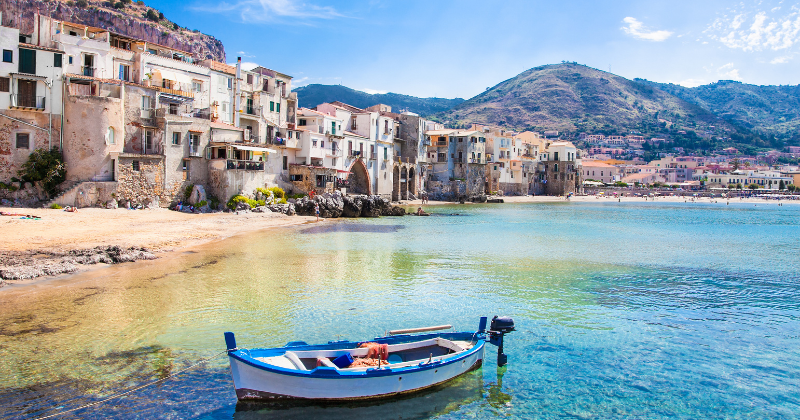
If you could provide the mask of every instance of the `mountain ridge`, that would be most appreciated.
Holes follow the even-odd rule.
[[[461,98],[448,99],[444,98],[422,98],[395,93],[371,94],[340,85],[309,84],[292,90],[298,94],[298,99],[303,107],[312,108],[322,103],[340,101],[356,107],[363,108],[378,104],[391,105],[393,112],[409,111],[422,115],[429,115],[444,111],[465,101]]]

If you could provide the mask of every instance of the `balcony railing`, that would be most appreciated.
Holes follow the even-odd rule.
[[[83,66],[81,68],[81,74],[84,76],[95,77],[95,70],[97,70],[93,67]]]
[[[264,169],[264,162],[258,162],[243,160],[227,159],[227,169],[232,170],[240,170],[263,171]]]
[[[26,108],[41,109],[45,109],[46,101],[44,96],[21,95],[17,94],[11,94],[11,106],[14,107]]]
[[[189,155],[191,157],[202,157],[202,150],[199,146],[191,145],[190,144],[190,148]]]
[[[154,87],[160,91],[160,92],[172,95],[179,96],[193,99],[195,95],[191,92],[178,89],[167,88],[158,86]]]
[[[244,108],[244,113],[249,115],[253,115],[255,116],[260,115],[260,107],[252,106],[248,106]]]

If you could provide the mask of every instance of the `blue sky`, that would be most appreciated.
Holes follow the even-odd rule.
[[[406,0],[402,1],[264,0],[193,0],[174,2],[159,0],[146,2],[179,24],[214,36],[224,43],[229,64],[241,56],[245,62],[255,63],[294,76],[294,87],[311,83],[338,84],[370,92],[392,92],[424,97],[471,97],[534,66],[573,61],[630,78],[636,77],[693,86],[728,78],[754,84],[800,85],[800,1],[747,1],[737,2],[710,0],[636,1],[538,1]]]

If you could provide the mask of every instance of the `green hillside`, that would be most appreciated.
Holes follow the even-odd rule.
[[[378,104],[385,104],[391,106],[393,112],[410,111],[424,116],[434,114],[451,108],[463,102],[461,98],[452,99],[434,98],[421,98],[393,93],[379,94],[370,94],[339,85],[328,85],[313,84],[293,89],[298,95],[299,104],[303,107],[312,108],[322,103],[337,101],[343,102],[356,107],[363,108]]]

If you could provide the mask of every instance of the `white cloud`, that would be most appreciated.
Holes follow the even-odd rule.
[[[792,56],[780,56],[770,61],[770,64],[781,64],[788,63],[792,58]]]
[[[388,91],[383,91],[371,89],[367,89],[365,88],[363,89],[357,89],[369,94],[386,94],[387,92]]]
[[[720,67],[718,70],[719,77],[726,80],[736,80],[740,81],[742,79],[739,74],[739,70],[734,68],[734,63],[729,63]]]
[[[681,81],[677,82],[677,84],[685,87],[691,88],[703,85],[709,83],[702,79],[686,79]]]
[[[212,5],[197,5],[192,8],[199,11],[215,13],[231,12],[240,14],[242,21],[250,23],[275,22],[283,18],[306,19],[331,19],[343,16],[330,6],[319,6],[292,0],[240,0],[234,3],[222,2]]]
[[[766,11],[761,11],[737,13],[733,18],[726,16],[715,20],[704,32],[708,33],[711,39],[715,40],[732,49],[739,49],[746,52],[768,50],[776,51],[789,49],[800,43],[800,10],[793,7],[790,13],[780,16],[770,16]],[[769,13],[774,15],[781,8],[773,8]]]
[[[246,71],[249,71],[254,69],[255,68],[261,66],[258,64],[253,62],[249,62],[243,61],[242,64],[242,69]],[[227,64],[234,67],[238,64],[235,62],[233,63],[229,63]]]
[[[309,80],[309,78],[307,77],[303,77],[301,78],[292,80],[292,83],[293,87],[299,87],[305,85]]]
[[[639,39],[659,42],[664,41],[674,33],[666,30],[649,30],[644,27],[643,23],[632,17],[625,17],[622,21],[628,25],[621,28],[625,33]]]

